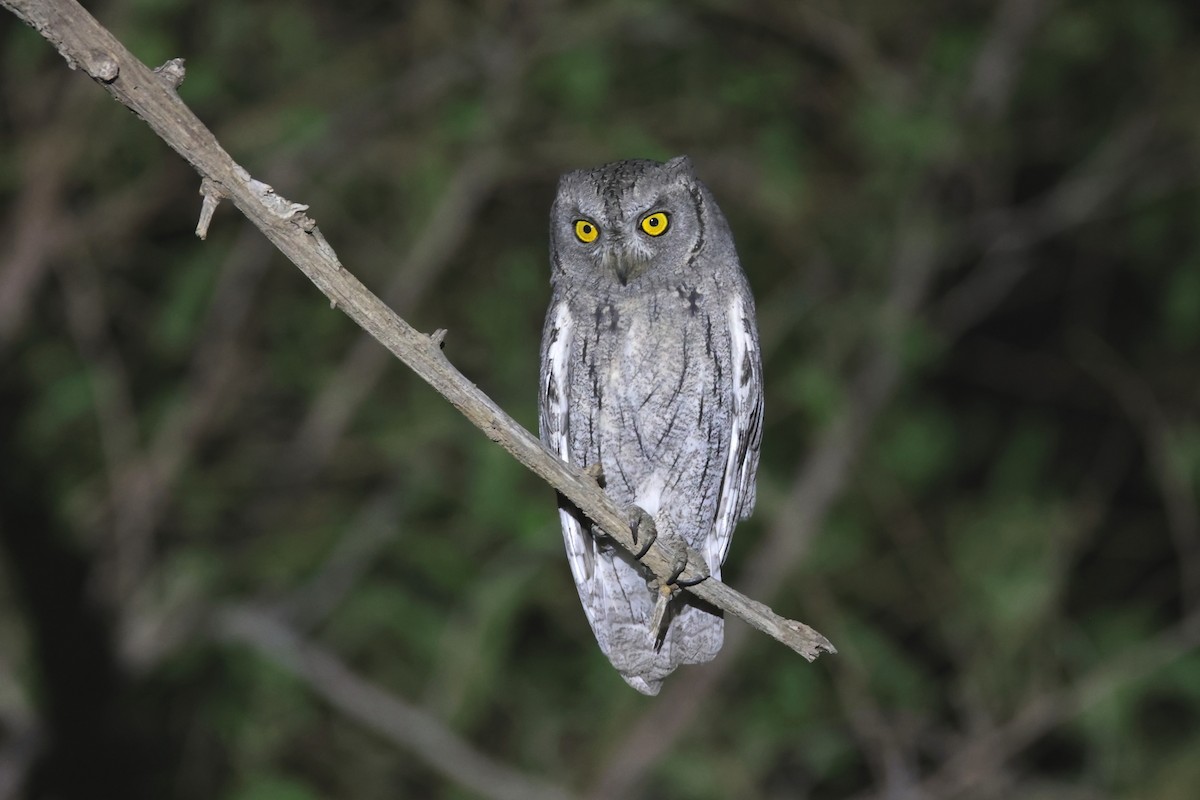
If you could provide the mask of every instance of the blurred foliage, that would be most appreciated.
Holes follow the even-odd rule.
[[[749,641],[715,690],[693,698],[695,717],[625,796],[667,798],[784,797],[1191,798],[1200,782],[1200,491],[1200,12],[1184,0],[865,3],[417,0],[404,3],[92,2],[89,9],[146,63],[187,58],[182,95],[238,161],[289,199],[305,202],[346,265],[420,330],[448,329],[448,358],[524,425],[534,428],[538,341],[547,295],[545,216],[560,172],[619,158],[690,154],[728,216],[758,302],[766,361],[767,417],[757,513],[740,528],[725,574],[732,584],[827,633],[842,652],[810,666],[767,639]],[[134,761],[113,795],[248,800],[477,796],[325,702],[306,682],[259,653],[211,635],[210,615],[233,603],[272,608],[369,682],[431,713],[484,755],[583,795],[622,769],[619,745],[666,708],[631,692],[595,648],[563,559],[552,494],[339,314],[229,207],[221,207],[205,243],[194,238],[198,181],[183,161],[9,14],[0,21],[0,428],[0,777],[23,764],[28,797],[70,797],[86,779]],[[773,596],[738,579],[771,543],[805,459],[866,397],[868,367],[882,358],[900,371],[876,404],[854,418],[848,478]]]

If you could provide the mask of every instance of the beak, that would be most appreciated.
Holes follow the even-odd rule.
[[[615,248],[606,252],[604,259],[606,266],[611,269],[622,286],[627,285],[628,281],[641,273],[646,265],[646,261],[626,248]]]

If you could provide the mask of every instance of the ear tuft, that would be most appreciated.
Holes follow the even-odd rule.
[[[664,166],[669,171],[677,175],[693,176],[693,167],[689,157],[685,155],[681,155],[667,161]]]
[[[580,170],[573,170],[560,175],[557,186],[557,191],[561,193],[566,187],[577,179]]]

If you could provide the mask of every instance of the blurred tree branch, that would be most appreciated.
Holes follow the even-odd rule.
[[[1135,156],[1146,147],[1154,120],[1139,114],[1118,129],[1087,159],[1028,208],[986,216],[967,238],[936,223],[946,216],[930,186],[936,184],[936,171],[915,182],[914,196],[900,207],[893,229],[894,252],[887,295],[880,302],[880,324],[859,370],[848,382],[846,403],[816,442],[742,574],[766,599],[775,595],[846,487],[854,465],[870,442],[870,431],[908,375],[904,352],[896,345],[913,327],[924,307],[939,334],[952,341],[1002,301],[1028,269],[1028,255],[1035,245],[1065,229],[1092,221],[1109,209],[1113,196],[1133,178],[1140,165]],[[621,737],[587,795],[593,798],[627,796],[693,723],[702,706],[716,691],[748,643],[744,630],[730,629],[722,660],[681,677]],[[997,6],[987,39],[975,58],[970,80],[956,104],[956,136],[965,137],[974,118],[996,119],[1009,105],[1025,49],[1050,4],[1011,0]],[[900,789],[920,771],[916,764],[897,765],[890,743],[901,738],[874,709],[860,705],[849,709],[852,714],[866,714],[861,726],[877,745],[875,754],[884,782]],[[898,77],[882,75],[868,47],[861,42],[841,48],[847,68],[857,76],[872,75],[867,92],[897,84]],[[950,268],[968,244],[982,248],[983,258],[964,280],[938,295],[931,290],[936,279]],[[831,31],[831,19],[793,7],[799,30]]]
[[[491,47],[486,59],[489,65],[484,93],[489,99],[486,111],[490,124],[481,125],[469,153],[459,165],[432,206],[428,221],[401,260],[401,265],[382,292],[382,300],[403,314],[420,306],[463,241],[486,200],[498,184],[508,159],[501,142],[518,112],[523,64],[512,47],[501,44]],[[280,483],[303,482],[318,474],[358,409],[384,373],[389,361],[385,352],[376,347],[369,336],[360,336],[344,357],[335,374],[312,402],[286,455]],[[411,98],[397,98],[397,103],[411,102]]]
[[[1189,483],[1186,464],[1173,449],[1179,438],[1179,424],[1169,415],[1146,382],[1107,343],[1079,334],[1073,346],[1080,354],[1080,362],[1102,387],[1107,389],[1134,426],[1141,432],[1143,448],[1162,499],[1168,529],[1177,551],[1181,596],[1186,609],[1200,608],[1200,508]]]
[[[547,182],[573,162],[688,151],[705,162],[708,182],[728,207],[759,302],[771,414],[759,509],[733,559],[729,577],[784,613],[816,618],[840,646],[835,670],[809,669],[731,619],[720,660],[679,673],[656,701],[632,697],[578,637],[578,609],[563,599],[542,487],[422,388],[361,330],[322,312],[256,229],[226,215],[206,248],[189,241],[189,171],[4,14],[0,126],[10,132],[0,210],[11,251],[0,255],[1,386],[14,399],[1,445],[14,480],[32,474],[48,493],[11,500],[55,512],[89,568],[91,592],[66,601],[103,607],[128,689],[118,711],[164,743],[140,763],[160,775],[153,796],[294,793],[481,795],[419,749],[426,727],[525,782],[589,796],[1051,796],[1083,800],[1130,791],[1165,798],[1199,782],[1195,628],[1162,652],[1162,668],[1131,666],[1195,613],[1200,574],[1196,357],[1200,345],[1194,80],[1200,61],[1194,15],[1172,0],[1127,7],[1010,0],[946,11],[936,3],[817,8],[789,3],[455,5],[422,0],[401,6],[168,6],[96,15],[147,59],[146,42],[192,41],[184,98],[257,178],[307,198],[320,183],[319,217],[360,279],[418,329],[451,328],[451,360],[509,411],[526,410],[538,329],[527,316],[546,292],[533,263]],[[41,776],[64,773],[47,656],[24,643],[37,631],[62,631],[11,588],[38,566],[0,551],[0,797],[38,796]],[[892,319],[879,312],[905,288],[899,269],[926,259],[934,273],[915,304]],[[496,115],[503,54],[515,52],[515,121]],[[384,721],[347,700],[358,688],[397,714]],[[305,667],[308,654],[342,671]],[[222,636],[244,610],[254,620]],[[645,92],[649,75],[672,92]]]
[[[403,265],[384,289],[383,301],[405,312],[419,306],[468,230],[483,201],[498,181],[503,159],[493,144],[485,144],[462,164],[448,183],[430,216],[430,220],[403,260]],[[305,482],[318,474],[359,407],[375,386],[389,364],[386,352],[377,347],[369,336],[360,336],[344,357],[335,374],[312,402],[283,461],[284,470],[279,482]]]
[[[561,788],[525,775],[478,752],[458,737],[433,715],[413,706],[361,679],[331,653],[304,639],[273,615],[247,607],[231,607],[215,616],[215,633],[222,638],[249,646],[305,682],[320,696],[349,717],[374,730],[396,744],[415,753],[444,775],[487,798],[494,800],[568,800],[572,796]]]
[[[1200,613],[1194,612],[1152,639],[1128,647],[1123,651],[1101,661],[1100,665],[1060,687],[1031,697],[1006,721],[972,735],[958,745],[950,758],[935,771],[912,788],[915,796],[929,798],[972,796],[983,787],[1003,783],[1003,773],[1010,760],[1039,737],[1061,724],[1080,715],[1128,687],[1196,649],[1200,644]],[[854,796],[857,800],[881,797],[873,791]]]
[[[40,745],[41,731],[29,698],[15,672],[7,662],[4,655],[0,653],[0,734],[0,791],[0,800],[9,800],[17,797],[24,776],[38,752]]]
[[[7,251],[0,263],[0,344],[13,338],[26,321],[34,292],[48,272],[51,252],[70,228],[65,222],[61,206],[65,180],[70,166],[82,151],[86,132],[74,130],[63,124],[61,108],[43,121],[43,125],[17,138],[16,146],[21,152],[22,189],[11,224],[4,233]],[[74,84],[66,99],[73,104],[85,100]]]
[[[64,0],[45,2],[3,0],[3,4],[55,45],[73,68],[80,68],[132,110],[201,174],[207,212],[221,199],[229,198],[331,301],[429,383],[489,437],[578,506],[629,551],[635,547],[624,517],[589,477],[559,461],[448,362],[441,352],[440,337],[428,337],[413,329],[346,271],[302,205],[290,203],[237,165],[173,90],[182,79],[182,63],[170,62],[154,72],[145,66],[77,3]],[[834,649],[823,636],[802,623],[787,620],[711,577],[687,589],[693,594],[763,630],[810,660]],[[657,542],[643,560],[657,576],[669,575],[672,554]],[[702,576],[693,565],[682,576],[686,582]],[[692,565],[704,563],[697,552],[688,555]],[[198,233],[203,235],[208,224],[203,213]]]

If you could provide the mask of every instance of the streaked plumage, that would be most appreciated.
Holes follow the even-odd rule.
[[[712,574],[718,578],[736,524],[753,510],[762,416],[761,366],[753,302],[723,214],[684,156],[665,163],[632,159],[562,176],[550,219],[552,297],[543,334],[539,399],[541,439],[562,458],[579,466],[601,465],[607,493],[619,507],[639,506],[653,517],[661,535],[677,534],[704,555]],[[629,684],[645,694],[657,694],[663,678],[681,664],[711,661],[723,642],[723,619],[683,593],[674,600],[660,643],[649,626],[658,593],[646,584],[651,574],[627,553],[591,533],[588,525],[569,504],[559,509],[567,554],[583,606],[601,649]]]

